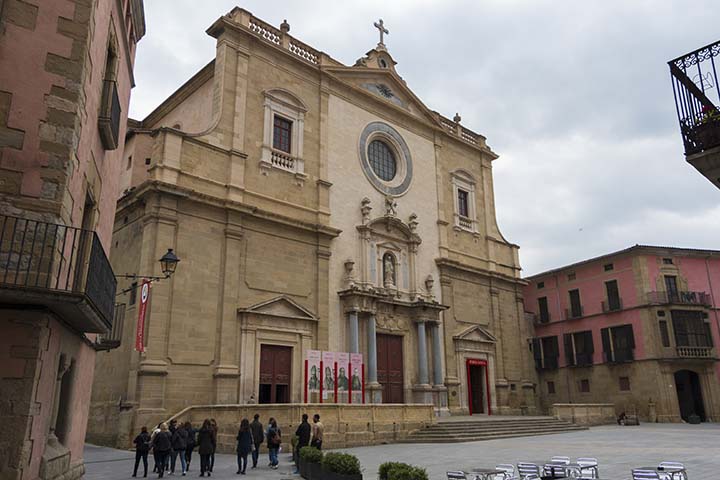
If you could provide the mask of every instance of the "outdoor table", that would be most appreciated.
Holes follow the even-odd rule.
[[[652,467],[644,466],[642,467],[636,467],[632,470],[647,470],[656,472],[659,476],[661,478],[672,480],[676,478],[681,479],[687,479],[687,473],[686,469],[676,468],[661,468],[657,466]]]
[[[548,462],[544,464],[544,465],[541,473],[545,473],[546,470],[549,470],[551,474],[549,478],[579,478],[582,476],[581,473],[582,466],[576,463],[572,463],[568,464],[560,462]],[[566,475],[559,475],[556,471],[560,472],[562,471],[566,472]]]
[[[473,468],[467,475],[474,480],[494,480],[496,475],[500,475],[504,474],[504,472],[495,468]]]

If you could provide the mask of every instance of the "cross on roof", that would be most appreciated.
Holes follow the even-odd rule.
[[[374,23],[374,27],[378,29],[379,31],[380,36],[380,40],[379,45],[384,45],[384,34],[389,34],[389,31],[384,27],[383,20],[379,18],[379,21]]]

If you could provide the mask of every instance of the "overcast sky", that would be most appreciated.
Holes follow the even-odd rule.
[[[381,16],[390,32],[385,41],[401,76],[427,106],[451,118],[458,111],[465,126],[484,135],[500,158],[494,162],[496,207],[500,227],[507,240],[519,244],[523,275],[529,275],[639,243],[700,248],[720,249],[720,191],[685,162],[666,61],[720,39],[718,1],[579,1],[497,0],[491,1],[403,0],[324,1],[224,0],[145,0],[147,34],[139,44],[136,63],[136,86],[132,93],[131,116],[141,119],[214,56],[215,41],[204,32],[213,21],[237,5],[275,26],[287,18],[294,36],[350,66],[378,42],[372,23]]]

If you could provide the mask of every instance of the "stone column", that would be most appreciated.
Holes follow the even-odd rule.
[[[418,350],[418,362],[419,366],[418,371],[418,384],[423,385],[427,385],[429,382],[427,364],[427,346],[426,339],[425,322],[417,322]]]
[[[348,312],[349,326],[349,344],[350,353],[359,353],[359,337],[358,314],[357,310]]]
[[[368,368],[368,383],[374,384],[377,383],[377,351],[376,320],[375,315],[369,315],[367,322],[367,334],[368,356],[367,360]]]
[[[438,386],[443,385],[444,382],[442,368],[442,360],[440,331],[440,327],[439,323],[434,323],[431,328],[432,330],[433,365],[433,385]]]

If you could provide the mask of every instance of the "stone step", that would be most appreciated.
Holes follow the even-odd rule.
[[[525,419],[515,417],[505,419],[499,418],[490,420],[486,419],[473,421],[440,422],[412,433],[405,441],[415,443],[437,443],[464,442],[516,437],[555,434],[585,430],[587,427],[578,426],[566,421],[557,420],[551,417],[543,418],[531,418]]]

